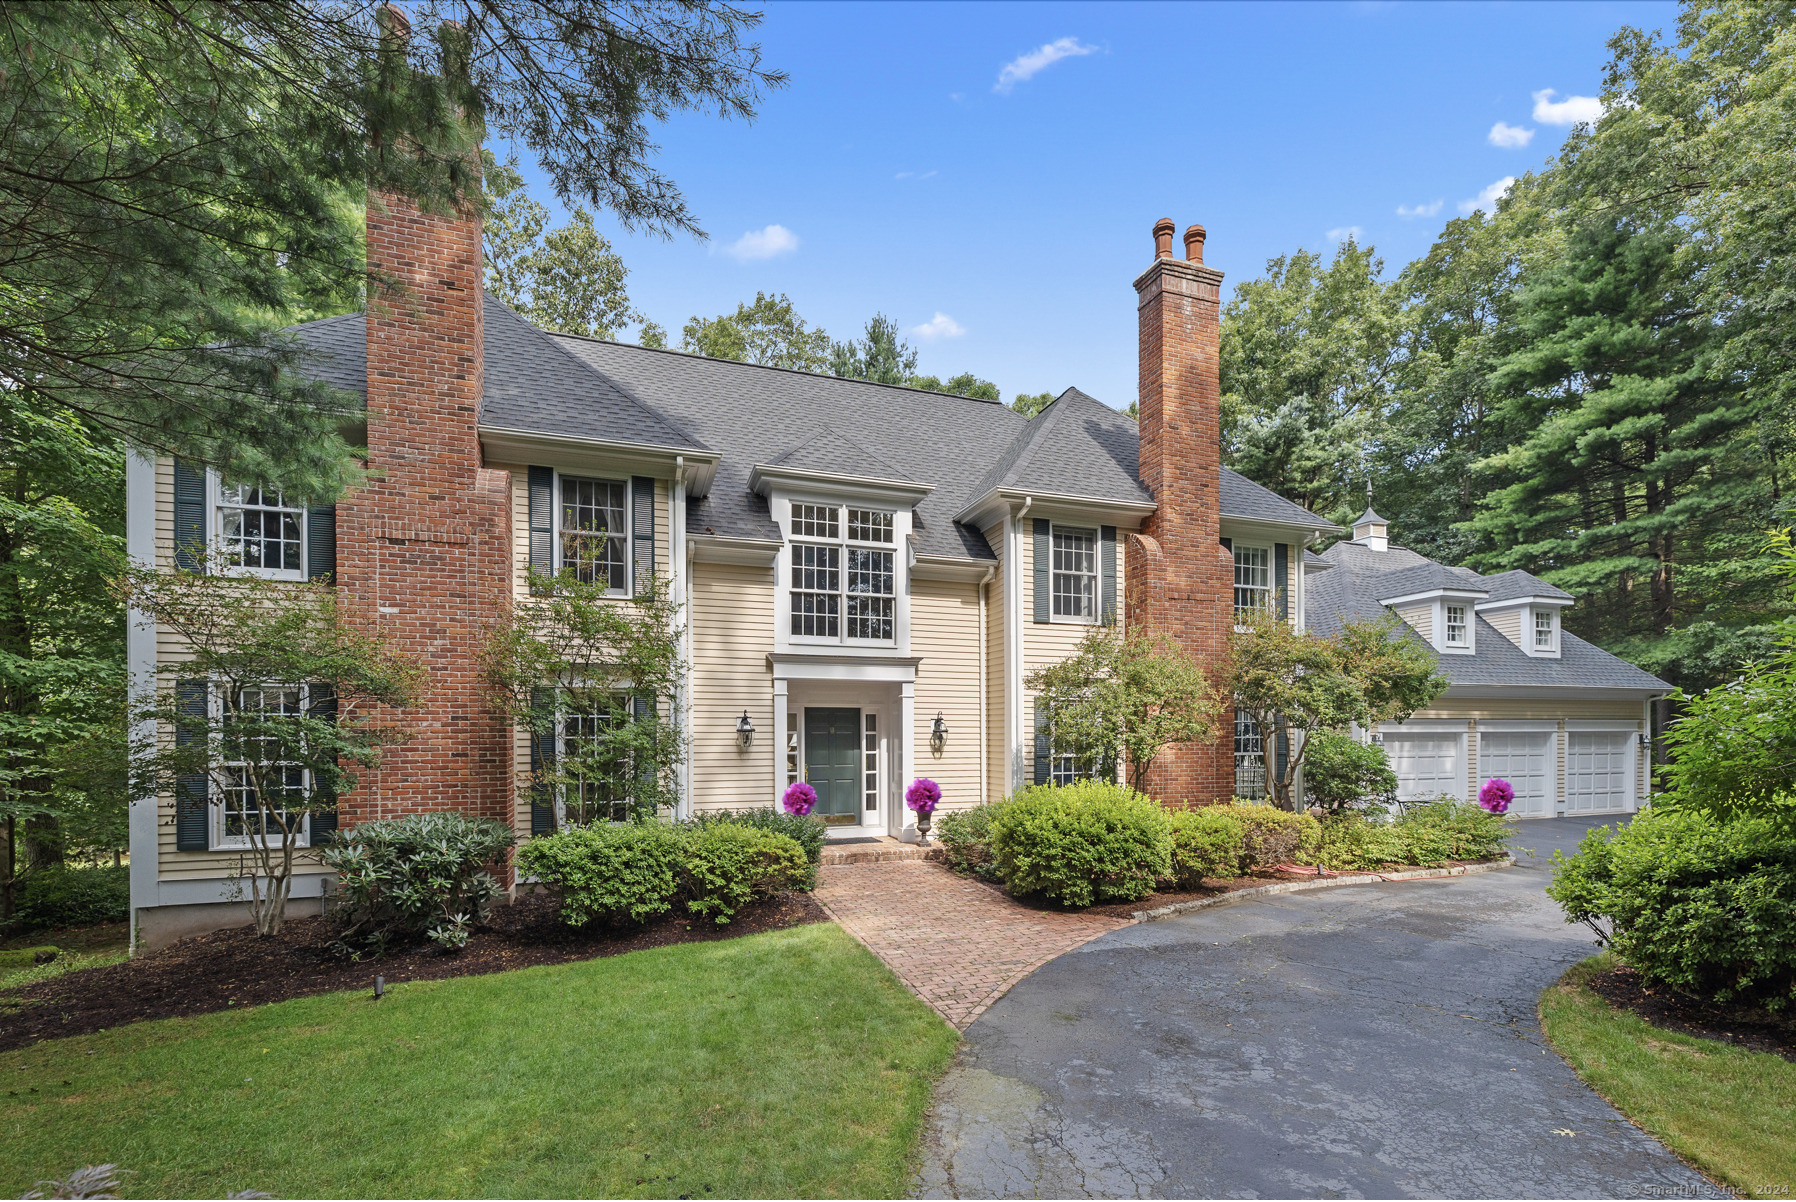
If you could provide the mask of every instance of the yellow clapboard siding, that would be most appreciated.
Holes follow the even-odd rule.
[[[774,755],[779,745],[784,715],[777,724],[772,706],[771,666],[767,656],[773,651],[774,573],[768,568],[699,562],[692,566],[690,623],[692,630],[691,694],[692,698],[691,752],[694,805],[701,808],[766,806],[772,804]],[[751,748],[739,749],[734,728],[745,709],[757,731]]]
[[[915,729],[912,733],[915,773],[933,780],[943,789],[942,809],[965,808],[978,803],[980,790],[979,587],[976,583],[916,580],[911,587],[911,654],[921,658],[914,693]],[[932,745],[930,731],[939,710],[950,732],[939,751]]]

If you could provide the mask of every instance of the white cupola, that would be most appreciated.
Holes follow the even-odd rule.
[[[1383,552],[1388,550],[1388,523],[1368,505],[1365,511],[1353,524],[1353,542],[1375,551]]]

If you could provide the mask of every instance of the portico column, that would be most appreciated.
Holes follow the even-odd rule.
[[[900,741],[900,777],[896,789],[899,820],[897,824],[901,831],[914,823],[914,817],[905,805],[903,797],[904,791],[915,777],[914,749],[915,741],[915,710],[914,683],[907,681],[900,684],[900,719],[898,726]]]
[[[772,730],[769,737],[773,740],[772,771],[772,805],[778,808],[785,784],[788,694],[788,680],[776,675],[773,680],[772,717]]]

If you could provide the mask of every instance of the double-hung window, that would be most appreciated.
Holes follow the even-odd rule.
[[[894,514],[883,510],[794,502],[791,507],[790,633],[795,637],[866,642],[892,642],[895,637],[896,575]]]
[[[1468,645],[1468,634],[1465,605],[1448,603],[1444,606],[1445,644],[1454,647],[1464,647]]]
[[[570,571],[582,582],[602,584],[609,593],[624,595],[629,593],[629,541],[627,493],[625,482],[561,476],[558,530],[561,570]]]
[[[1234,565],[1234,609],[1238,618],[1257,611],[1262,612],[1271,610],[1273,598],[1271,552],[1267,547],[1236,544],[1233,549]]]
[[[1052,529],[1051,562],[1052,614],[1055,618],[1079,621],[1095,621],[1097,616],[1098,571],[1097,546],[1097,531],[1087,528],[1062,527],[1056,524]]]
[[[594,757],[594,751],[619,722],[629,720],[612,709],[583,713],[563,709],[558,720],[558,752],[564,776],[558,825],[569,824],[584,825],[596,822],[624,822],[630,818],[629,765],[620,758]]]
[[[293,822],[288,806],[306,803],[307,773],[300,765],[281,761],[280,737],[256,733],[259,723],[302,717],[306,702],[304,686],[270,685],[240,687],[232,694],[215,691],[221,733],[214,808],[214,846],[226,850],[283,842],[282,827]],[[302,814],[298,846],[306,846],[306,820]]]
[[[281,490],[245,484],[220,484],[215,507],[217,548],[227,569],[282,579],[303,579],[304,573],[305,506],[287,497]]]
[[[1533,645],[1536,650],[1549,651],[1554,647],[1553,615],[1547,611],[1535,610],[1533,614]]]

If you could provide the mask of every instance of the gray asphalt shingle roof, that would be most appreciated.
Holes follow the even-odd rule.
[[[1558,659],[1530,657],[1482,618],[1477,617],[1474,654],[1435,655],[1453,685],[1573,687],[1664,691],[1671,687],[1661,680],[1567,631],[1561,631],[1561,653]],[[1503,577],[1486,578],[1463,568],[1448,568],[1407,549],[1394,546],[1383,552],[1343,540],[1320,554],[1335,567],[1307,578],[1305,604],[1308,627],[1321,635],[1334,634],[1345,622],[1378,618],[1391,612],[1377,598],[1418,591],[1412,587],[1401,591],[1391,589],[1391,576],[1420,577],[1419,569],[1435,569],[1456,574],[1451,579],[1471,578],[1482,588]],[[1405,624],[1402,633],[1420,643],[1422,638]]]
[[[1304,527],[1311,530],[1334,531],[1340,529],[1302,507],[1225,467],[1221,471],[1219,488],[1222,514],[1226,516]]]
[[[1494,602],[1524,597],[1556,598],[1570,602],[1573,598],[1571,594],[1523,570],[1518,569],[1494,575],[1484,577],[1484,584],[1489,590],[1489,600]]]
[[[1153,505],[1153,497],[1138,479],[1139,430],[1134,420],[1070,386],[1026,425],[967,496],[971,502],[998,488],[1033,489],[1049,494],[1099,498],[1128,503]]]
[[[1454,589],[1467,592],[1488,592],[1482,577],[1471,570],[1443,565],[1431,560],[1418,563],[1381,574],[1376,580],[1377,598],[1381,603],[1405,596],[1437,589]]]

